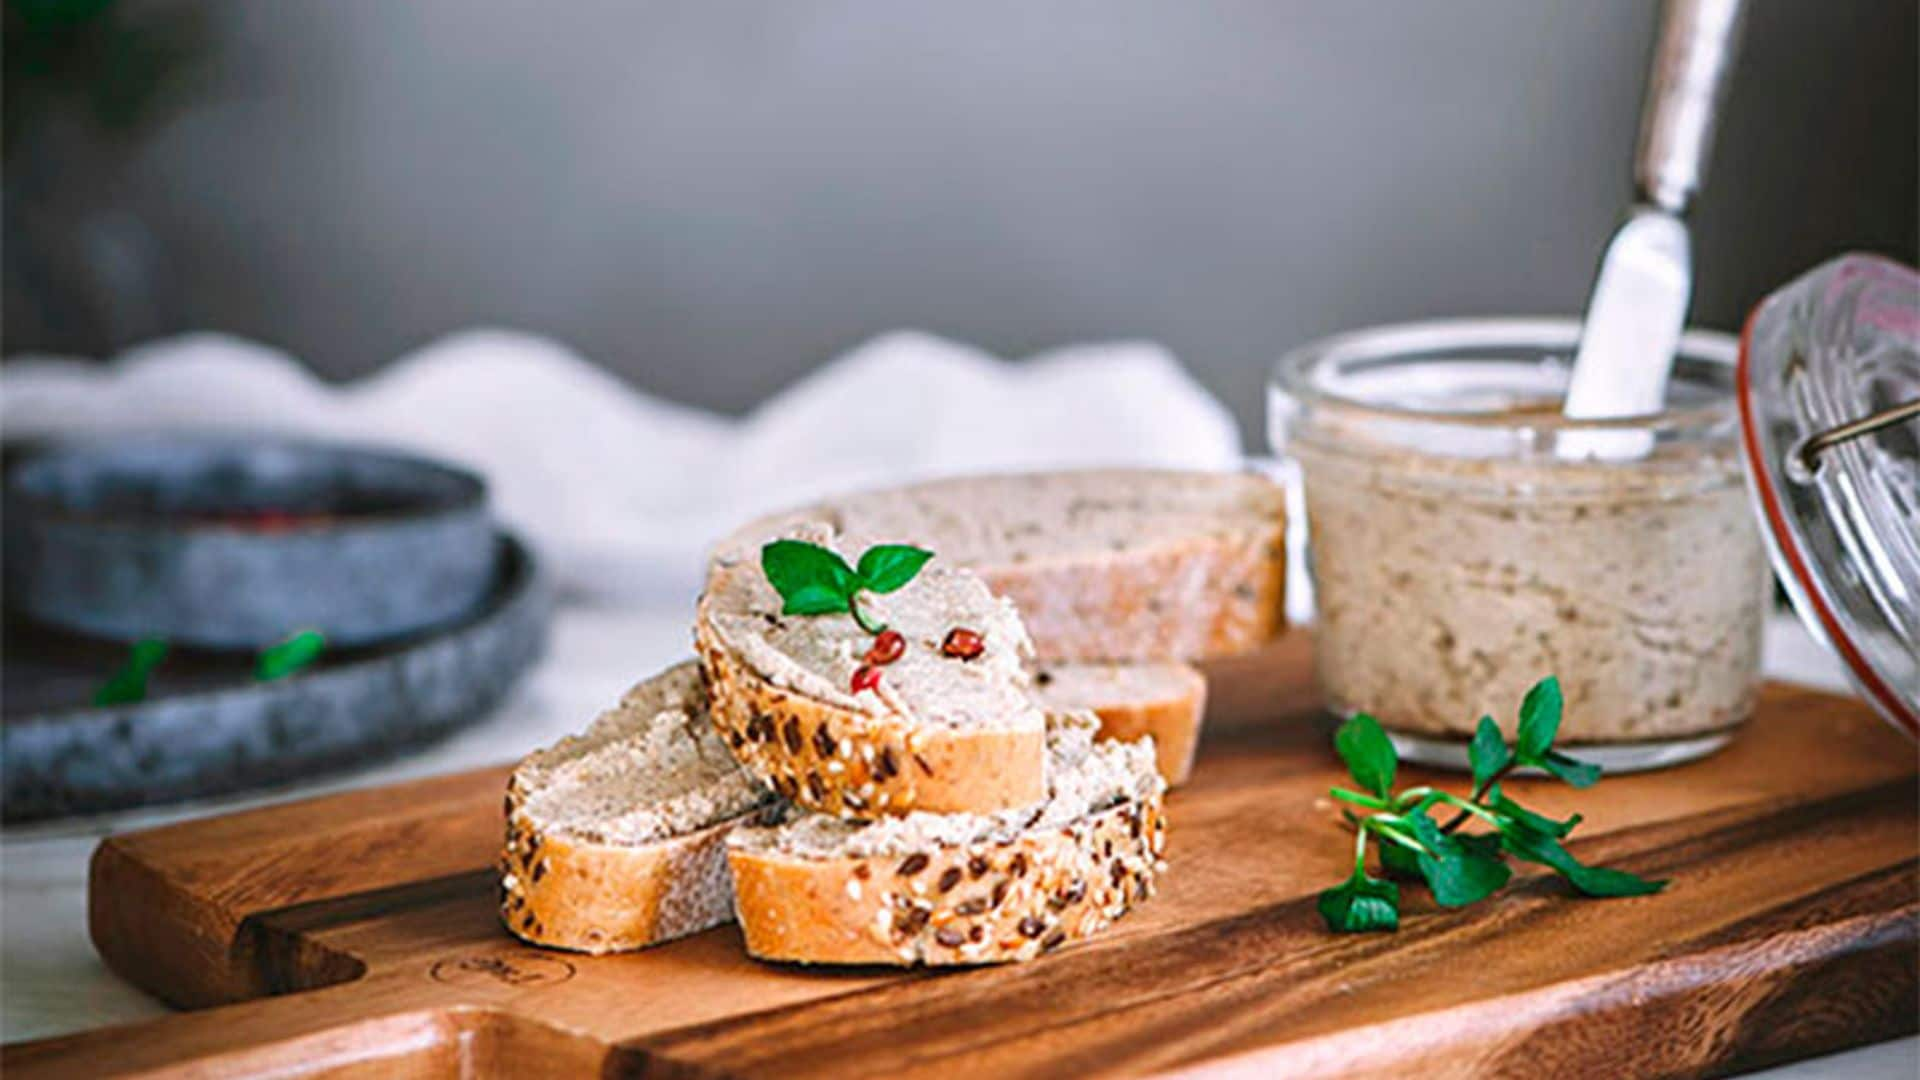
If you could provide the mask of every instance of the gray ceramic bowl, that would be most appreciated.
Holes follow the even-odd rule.
[[[529,552],[508,536],[495,536],[501,566],[487,598],[467,619],[429,634],[373,648],[330,650],[312,667],[274,682],[255,682],[248,657],[227,653],[172,653],[155,675],[152,698],[138,704],[88,707],[92,689],[124,655],[117,646],[18,623],[10,627],[0,671],[7,689],[0,717],[0,820],[10,824],[232,793],[372,764],[439,738],[486,717],[544,649],[552,602],[551,588]]]
[[[473,611],[489,593],[498,557],[482,480],[470,473],[410,456],[335,445],[254,438],[152,437],[62,445],[36,453],[10,471],[6,491],[6,602],[12,608],[50,625],[122,642],[154,636],[202,648],[255,649],[302,629],[317,629],[339,646],[368,644],[444,626]]]

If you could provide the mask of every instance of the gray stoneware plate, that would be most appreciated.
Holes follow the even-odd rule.
[[[7,606],[45,623],[92,637],[121,641],[158,637],[179,645],[252,651],[304,629],[320,630],[335,645],[366,645],[458,621],[476,608],[494,582],[497,552],[482,479],[465,471],[409,455],[348,446],[260,437],[179,435],[134,437],[59,445],[32,453],[8,471],[5,509]]]
[[[495,534],[500,572],[478,610],[458,625],[373,648],[329,650],[314,666],[276,682],[255,683],[249,656],[177,649],[154,674],[149,699],[136,705],[99,708],[88,706],[93,690],[125,656],[124,648],[13,619],[0,660],[0,775],[0,819],[16,823],[219,795],[371,764],[480,720],[544,650],[552,602],[550,585],[527,549],[506,534]]]

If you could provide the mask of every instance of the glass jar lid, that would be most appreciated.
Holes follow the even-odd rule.
[[[1743,337],[1736,378],[1750,488],[1779,577],[1803,622],[1841,658],[1857,687],[1882,715],[1909,734],[1920,738],[1920,273],[1878,256],[1846,255],[1825,264],[1772,294],[1754,310]]]

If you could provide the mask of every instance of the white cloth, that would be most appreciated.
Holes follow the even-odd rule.
[[[21,357],[0,368],[0,428],[11,438],[84,436],[155,430],[250,431],[364,441],[410,449],[468,466],[487,476],[498,515],[535,545],[571,594],[634,600],[687,594],[696,586],[707,546],[749,517],[850,487],[956,472],[1103,464],[1230,468],[1241,460],[1238,432],[1229,413],[1162,347],[1140,343],[1068,347],[1014,363],[922,333],[900,332],[879,337],[815,371],[742,418],[725,417],[642,394],[552,340],[506,331],[477,329],[438,341],[353,384],[327,385],[284,352],[232,337],[199,333],[137,347],[103,365],[56,357]]]

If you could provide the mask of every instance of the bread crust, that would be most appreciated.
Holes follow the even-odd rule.
[[[706,596],[695,614],[695,644],[707,690],[711,719],[740,763],[780,795],[806,808],[854,820],[919,811],[987,813],[1037,803],[1045,798],[1045,732],[1042,728],[973,730],[907,723],[897,716],[871,716],[777,686],[735,655],[714,629]]]
[[[819,859],[739,846],[729,848],[738,916],[749,953],[759,959],[812,964],[974,965],[1025,960],[1098,932],[1155,891],[1165,842],[1164,798],[1157,793],[1091,814],[1065,827],[1032,830],[1007,841],[933,847],[901,855]]]
[[[1154,739],[1157,770],[1170,787],[1182,784],[1190,777],[1205,714],[1208,684],[1201,672],[1190,665],[1176,665],[1182,674],[1179,685],[1168,695],[1129,701],[1094,701],[1073,703],[1093,712],[1100,722],[1099,738],[1132,742],[1149,735]]]
[[[507,842],[501,861],[501,919],[509,931],[529,944],[594,954],[637,949],[720,925],[732,920],[731,885],[725,858],[725,837],[736,827],[758,819],[755,812],[684,835],[641,846],[581,843],[542,832],[521,817],[509,819]]]
[[[973,567],[995,593],[1013,599],[1031,636],[1038,662],[1116,662],[1150,660],[1193,660],[1235,655],[1257,649],[1284,630],[1284,523],[1277,515],[1270,532],[1259,536],[1206,536],[1154,549],[1092,554],[1086,560]]]
[[[735,828],[768,820],[777,810],[770,794],[760,791],[757,805],[730,801],[711,806],[704,821],[689,821],[687,831],[656,839],[606,840],[584,827],[557,826],[536,810],[557,780],[555,770],[566,757],[594,740],[605,723],[622,737],[644,735],[647,729],[632,722],[667,710],[681,712],[702,725],[705,705],[695,662],[676,664],[628,690],[617,709],[604,714],[581,735],[569,736],[522,759],[508,778],[504,803],[505,841],[499,861],[501,918],[509,931],[531,944],[590,953],[636,949],[703,930],[732,920],[732,889],[725,854],[725,838]],[[686,733],[710,738],[704,727],[689,727]]]

